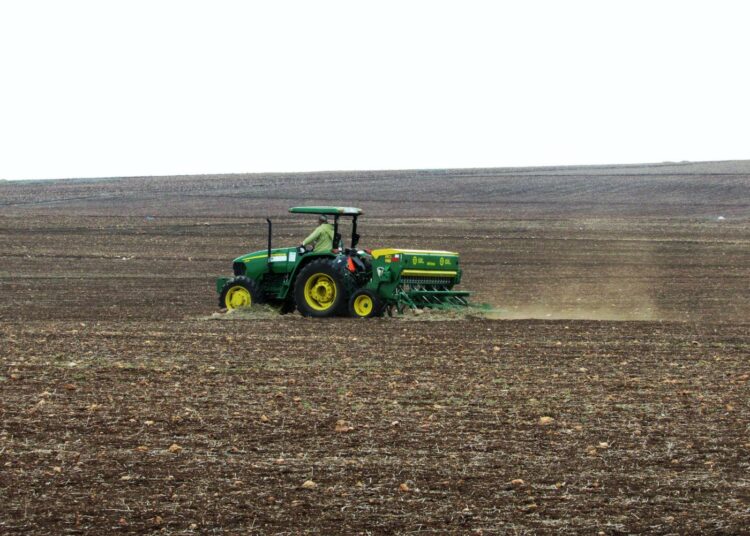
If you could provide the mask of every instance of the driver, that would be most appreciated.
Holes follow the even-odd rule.
[[[318,219],[319,223],[318,227],[302,242],[302,247],[308,251],[312,248],[312,253],[326,253],[331,251],[333,247],[334,229],[332,224],[328,223],[328,218],[324,215],[320,215]]]

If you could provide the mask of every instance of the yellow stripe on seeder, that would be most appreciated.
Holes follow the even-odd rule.
[[[436,255],[445,256],[458,256],[458,253],[454,252],[435,250],[422,250],[400,249],[384,248],[386,249],[376,249],[371,252],[373,258],[378,258],[385,255],[395,255],[399,254],[404,255],[429,255],[438,256]]]
[[[455,271],[441,271],[419,270],[406,269],[401,272],[402,276],[443,277],[455,277],[458,273]]]

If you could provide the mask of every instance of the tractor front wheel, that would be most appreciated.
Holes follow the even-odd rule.
[[[380,316],[383,310],[383,305],[380,299],[372,291],[365,289],[359,289],[353,293],[349,301],[349,316],[356,318],[370,318]]]
[[[296,307],[303,316],[314,317],[329,317],[346,311],[346,306],[353,282],[347,273],[333,266],[329,259],[312,261],[301,270],[296,280],[294,292]]]
[[[224,307],[229,310],[252,307],[254,304],[261,303],[263,295],[256,281],[244,276],[238,276],[228,281],[224,285],[220,294],[219,303],[220,307]]]

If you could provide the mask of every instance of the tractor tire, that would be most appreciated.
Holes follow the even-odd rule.
[[[357,289],[350,297],[348,305],[348,311],[350,316],[354,318],[371,318],[383,315],[384,305],[375,293],[366,289]]]
[[[231,310],[241,308],[249,308],[256,304],[263,303],[264,299],[263,295],[257,282],[245,276],[239,276],[229,280],[223,287],[219,299],[219,306]]]
[[[336,315],[346,314],[349,297],[355,286],[354,280],[350,273],[344,268],[335,267],[329,259],[313,260],[301,270],[295,281],[294,294],[296,307],[303,316],[310,317],[328,317]]]

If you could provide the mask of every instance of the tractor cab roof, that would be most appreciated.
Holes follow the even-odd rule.
[[[341,207],[319,206],[311,206],[309,207],[293,207],[289,209],[289,213],[316,214],[332,215],[336,216],[339,215],[356,216],[361,215],[363,211],[359,208],[351,207]]]

